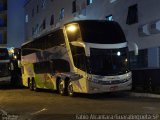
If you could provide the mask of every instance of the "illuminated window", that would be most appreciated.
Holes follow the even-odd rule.
[[[46,4],[46,0],[42,0],[42,8],[45,8]]]
[[[87,5],[89,5],[93,3],[93,0],[87,0]]]
[[[60,12],[60,19],[61,21],[64,17],[64,8],[62,8]]]
[[[111,21],[113,21],[113,16],[111,15],[107,16],[106,15],[106,20]]]
[[[28,23],[28,18],[29,20],[28,15],[29,14],[26,14],[25,18],[25,22]]]

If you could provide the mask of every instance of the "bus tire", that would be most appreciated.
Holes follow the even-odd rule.
[[[27,81],[28,83],[28,88],[30,88],[30,81],[29,77]]]
[[[33,91],[33,87],[32,80],[29,79],[28,82],[29,88],[32,92]]]
[[[37,85],[34,79],[34,77],[32,81],[33,91],[38,91]]]
[[[61,79],[59,82],[58,88],[59,92],[59,94],[63,96],[66,95],[67,92],[66,88],[65,81]]]
[[[76,95],[75,94],[73,90],[73,85],[71,81],[70,80],[68,81],[67,92],[68,96],[72,97]]]
[[[60,77],[57,77],[56,82],[56,93],[59,93],[59,83],[61,79]]]

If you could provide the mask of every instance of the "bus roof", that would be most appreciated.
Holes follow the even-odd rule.
[[[31,39],[28,41],[22,44],[21,47],[31,42],[32,42],[37,39],[44,36],[49,34],[59,29],[63,29],[61,28],[56,28],[56,29],[48,31],[49,32],[46,32],[35,38]]]
[[[87,23],[94,23],[92,24],[97,23],[99,22],[100,23],[106,22],[104,23],[108,23],[119,24],[115,21],[111,21],[103,20],[77,20],[69,22],[65,24],[64,25],[64,26],[69,24],[76,23],[80,24]]]
[[[117,25],[120,25],[118,23],[114,21],[100,20],[74,20],[76,21],[72,21],[65,24],[60,27],[53,30],[47,32],[41,35],[26,42],[21,45],[21,47],[31,42],[32,42],[37,39],[44,36],[49,34],[59,29],[62,29],[62,27],[67,25],[70,24],[74,23],[83,24],[89,24],[87,23],[91,24],[98,23],[104,23],[102,22],[107,23],[109,23]]]

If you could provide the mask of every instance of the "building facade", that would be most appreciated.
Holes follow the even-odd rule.
[[[16,2],[13,0],[0,0],[0,47],[20,47],[21,45],[24,41],[24,17],[25,19],[24,10],[24,0],[16,0]]]
[[[3,47],[4,46],[7,44],[7,9],[8,9],[7,5],[7,1],[5,0],[0,0],[0,43]]]
[[[113,20],[118,22],[121,26],[124,31],[129,45],[130,55],[131,66],[134,68],[160,68],[160,16],[159,12],[160,8],[159,9],[160,1],[158,0],[118,0],[29,0],[25,5],[25,41],[35,38],[46,32],[56,28],[70,21],[79,20],[91,19],[106,20]],[[133,51],[135,48],[134,43],[138,46],[139,52],[138,56],[135,56]]]

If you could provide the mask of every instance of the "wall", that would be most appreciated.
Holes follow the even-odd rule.
[[[149,49],[148,55],[148,66],[159,67],[159,54],[154,54],[151,49],[159,49],[160,43],[160,33],[156,34],[151,34],[148,36],[139,36],[138,28],[142,25],[146,24],[150,24],[154,21],[158,19],[160,19],[160,13],[159,15],[160,7],[159,8],[160,1],[158,0],[113,0],[116,2],[110,3],[110,0],[93,0],[93,3],[88,6],[86,6],[83,12],[85,13],[78,15],[77,16],[78,12],[73,14],[72,11],[72,4],[73,0],[46,0],[46,5],[44,8],[40,8],[39,13],[34,16],[33,18],[31,17],[32,9],[37,7],[37,3],[40,7],[42,1],[40,0],[31,0],[25,6],[25,13],[29,15],[29,21],[26,25],[25,34],[26,32],[26,41],[41,34],[67,22],[70,21],[81,19],[105,19],[105,17],[111,14],[113,15],[113,19],[119,23],[124,31],[128,42],[129,44],[129,50],[132,51],[134,50],[134,46],[133,43],[137,43],[139,50],[144,49]],[[139,5],[138,6],[138,23],[133,24],[131,25],[127,25],[126,23],[128,11],[128,7],[135,4]],[[46,23],[47,25],[45,30],[41,31],[36,35],[32,36],[32,28],[36,26],[36,24],[40,24],[45,17],[46,19]],[[57,24],[56,23],[53,27],[49,25],[51,13],[55,15],[55,21]],[[59,16],[61,8],[65,8],[65,16],[63,20],[59,21]],[[156,60],[156,64],[154,64],[155,60],[151,59],[153,55],[156,55]],[[80,4],[84,2],[86,0],[77,0]]]

